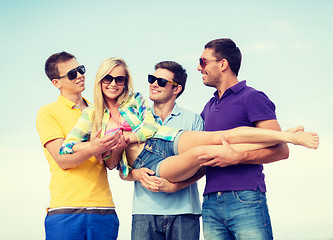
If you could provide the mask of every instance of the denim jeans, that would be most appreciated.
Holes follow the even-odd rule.
[[[199,240],[200,232],[200,224],[199,219],[200,215],[185,214],[181,215],[156,215],[136,214],[132,216],[132,223],[131,240],[195,240]]]
[[[206,194],[204,196],[202,213],[203,223],[203,232],[205,240],[215,240],[220,239],[227,240],[231,239],[262,240],[273,239],[271,224],[266,201],[266,195],[259,190],[255,191],[238,191],[218,192]]]

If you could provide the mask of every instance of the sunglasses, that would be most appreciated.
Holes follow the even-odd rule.
[[[66,75],[58,77],[57,79],[60,79],[64,77],[68,77],[69,80],[73,80],[77,78],[77,72],[79,72],[82,76],[86,71],[86,70],[84,66],[82,65],[79,66],[69,71]]]
[[[201,68],[205,68],[207,64],[207,62],[213,61],[217,61],[216,62],[221,60],[223,59],[219,59],[207,60],[203,58],[199,58],[199,66],[200,64]]]
[[[123,86],[128,79],[126,78],[128,77],[120,76],[114,77],[110,75],[106,75],[101,81],[105,84],[111,84],[115,79],[116,84],[120,86]]]
[[[163,78],[158,78],[154,76],[149,74],[148,77],[148,81],[151,85],[152,84],[157,80],[158,85],[161,87],[165,87],[168,82],[173,85],[176,86],[180,85],[179,84],[172,81],[167,80]]]

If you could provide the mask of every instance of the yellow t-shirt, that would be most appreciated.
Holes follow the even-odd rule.
[[[44,146],[49,141],[59,138],[65,139],[68,134],[72,129],[81,115],[81,110],[72,102],[66,98],[60,95],[57,101],[42,107],[38,112],[36,125],[39,133],[41,142],[44,148],[44,152],[49,164],[51,176],[49,188],[51,197],[50,208],[63,207],[114,207],[112,196],[108,182],[106,168],[93,157],[85,161],[78,167],[66,170],[61,169]]]

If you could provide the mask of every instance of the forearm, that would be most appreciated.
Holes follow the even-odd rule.
[[[287,145],[287,144],[282,143],[284,144],[279,144],[275,146],[262,149],[249,151],[245,153],[243,158],[239,160],[239,164],[264,164],[274,162],[281,160],[286,159],[289,157],[289,149]]]
[[[86,149],[81,149],[80,151],[72,153],[73,154],[68,154],[60,155],[60,153],[56,159],[55,159],[60,168],[64,169],[64,170],[77,167],[84,162],[90,158],[94,156],[94,152],[90,149],[88,148]]]
[[[124,132],[124,136],[129,139],[129,143],[137,143],[138,141],[138,140],[134,133],[132,132]]]
[[[186,180],[181,182],[171,183],[170,183],[171,185],[169,189],[168,190],[164,189],[162,189],[160,190],[164,192],[168,192],[170,193],[178,191],[191,185],[195,183],[204,176],[206,172],[206,168],[204,167],[203,167],[199,169],[197,173],[190,178]]]
[[[64,169],[64,170],[77,167],[78,166],[82,163],[90,158],[90,157],[94,156],[93,149],[88,148],[84,149],[84,148],[77,152],[75,152],[71,154],[60,154],[59,151],[60,147],[61,147],[64,140],[62,139],[55,139],[45,144],[45,147],[51,155],[56,162],[60,168]]]

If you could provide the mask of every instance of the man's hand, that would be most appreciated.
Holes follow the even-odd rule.
[[[218,145],[214,146],[214,150],[209,154],[201,156],[198,159],[202,162],[200,166],[223,167],[239,164],[240,160],[242,159],[246,156],[246,152],[235,152],[226,140],[224,136],[221,137],[222,142],[222,146]]]
[[[148,190],[154,192],[159,192],[159,186],[161,183],[161,178],[153,176],[154,174],[155,176],[155,172],[147,168],[142,168],[138,169],[132,169],[131,172],[133,179],[133,180],[138,181],[140,181],[141,185],[147,189]]]
[[[122,154],[124,150],[128,145],[130,140],[128,139],[130,138],[125,138],[124,136],[120,136],[118,143],[116,146],[116,149],[113,150],[109,152],[109,157],[105,158],[107,159],[103,159],[105,162],[105,166],[110,170],[114,169],[120,162],[122,158]]]
[[[121,136],[121,131],[117,131],[113,134],[108,134],[100,138],[100,134],[102,130],[102,128],[101,128],[93,134],[91,135],[91,139],[90,143],[92,148],[95,149],[95,154],[96,156],[100,155],[104,152],[109,151],[107,150],[112,150],[116,149],[119,143],[120,138],[122,135]]]

